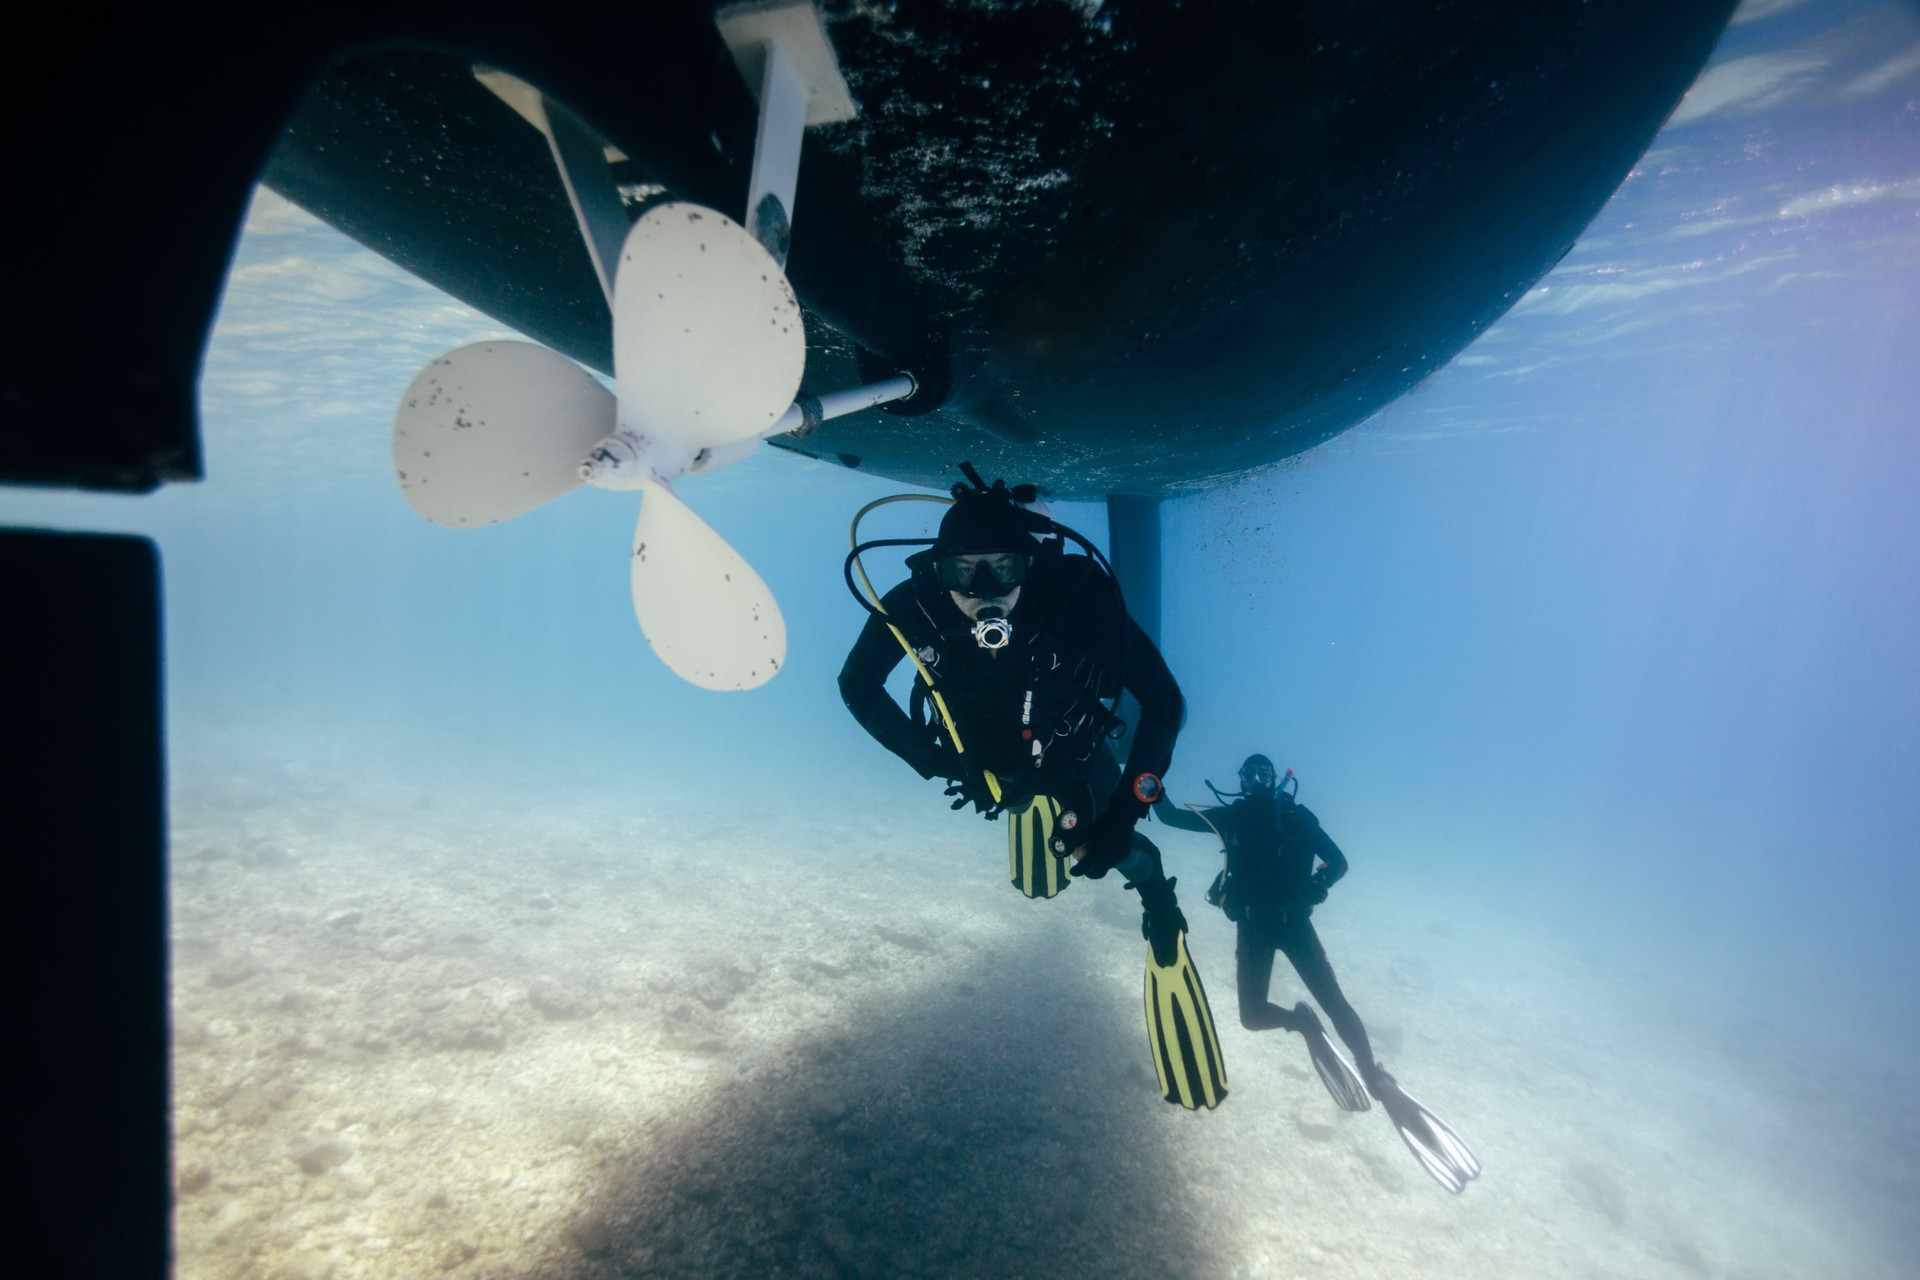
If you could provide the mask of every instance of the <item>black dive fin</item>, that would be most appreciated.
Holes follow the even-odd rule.
[[[1312,1008],[1303,1002],[1295,1006],[1296,1027],[1306,1040],[1314,1068],[1337,1106],[1348,1112],[1362,1112],[1371,1109],[1371,1098],[1359,1073],[1334,1044]]]
[[[1450,1192],[1457,1194],[1481,1174],[1481,1167],[1469,1148],[1450,1127],[1408,1094],[1385,1071],[1378,1071],[1372,1090],[1392,1120],[1404,1143],[1432,1178]]]

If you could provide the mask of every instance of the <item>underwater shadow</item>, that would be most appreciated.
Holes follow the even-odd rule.
[[[1111,996],[1093,990],[1087,965],[1119,963],[1110,950],[1088,956],[1045,932],[997,967],[976,965],[940,985],[938,1003],[872,1000],[859,1011],[868,1036],[836,1034],[803,1041],[775,1064],[691,1100],[687,1112],[603,1159],[587,1211],[570,1229],[576,1255],[553,1275],[589,1280],[625,1277],[1168,1276],[1205,1271],[1199,1197],[1182,1177],[1168,1124],[1222,1124],[1225,1115],[1180,1113],[1158,1097],[1139,1014],[1116,1020]]]

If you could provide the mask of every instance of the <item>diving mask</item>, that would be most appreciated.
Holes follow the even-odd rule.
[[[1242,770],[1238,776],[1243,792],[1268,792],[1274,789],[1276,782],[1276,772],[1270,764],[1261,763]]]
[[[942,557],[936,565],[941,585],[950,591],[977,598],[997,598],[1008,594],[1027,580],[1028,558],[1019,552],[960,553]]]

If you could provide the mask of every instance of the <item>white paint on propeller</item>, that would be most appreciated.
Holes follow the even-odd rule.
[[[578,461],[615,426],[615,397],[580,366],[542,346],[516,341],[490,341],[462,347],[437,358],[417,375],[401,400],[393,423],[392,450],[396,478],[411,507],[431,521],[454,528],[483,527],[524,513],[579,487]]]
[[[705,206],[675,202],[655,207],[635,223],[623,247],[615,288],[614,353],[620,430],[636,439],[654,480],[669,481],[689,470],[701,450],[757,438],[793,403],[805,363],[805,340],[799,305],[779,265],[741,225]]]
[[[738,690],[756,687],[774,677],[786,655],[786,632],[782,616],[767,585],[724,539],[665,486],[654,485],[645,494],[636,528],[631,559],[631,584],[636,617],[652,648],[675,673],[700,687],[717,690]]]
[[[785,625],[769,589],[732,547],[666,488],[708,451],[755,441],[781,417],[797,392],[804,366],[805,340],[797,301],[778,264],[743,227],[709,208],[678,202],[657,206],[635,223],[623,246],[615,287],[614,328],[619,430],[597,446],[581,470],[592,482],[610,487],[645,486],[633,550],[631,580],[635,614],[654,651],[678,674],[703,688],[744,690],[773,678],[785,656]]]

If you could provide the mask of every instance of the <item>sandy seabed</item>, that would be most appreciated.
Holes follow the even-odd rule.
[[[1004,829],[952,816],[904,784],[900,817],[841,811],[750,812],[506,778],[421,779],[271,747],[175,760],[173,883],[178,1274],[187,1280],[443,1276],[601,1280],[614,1277],[1574,1277],[1895,1278],[1915,1237],[1913,1149],[1899,1133],[1866,1139],[1872,1080],[1838,1100],[1818,1061],[1754,1060],[1798,1043],[1734,1017],[1713,1028],[1685,994],[1542,935],[1481,891],[1390,883],[1365,858],[1315,919],[1384,1062],[1476,1148],[1487,1174],[1457,1198],[1423,1176],[1382,1114],[1336,1111],[1293,1035],[1244,1032],[1235,1021],[1231,927],[1200,898],[1215,861],[1194,837],[1164,837],[1221,1029],[1233,1094],[1218,1112],[1189,1115],[1158,1100],[1141,1021],[1138,908],[1113,878],[1030,903],[1005,884]],[[1286,974],[1275,998],[1300,997]]]

